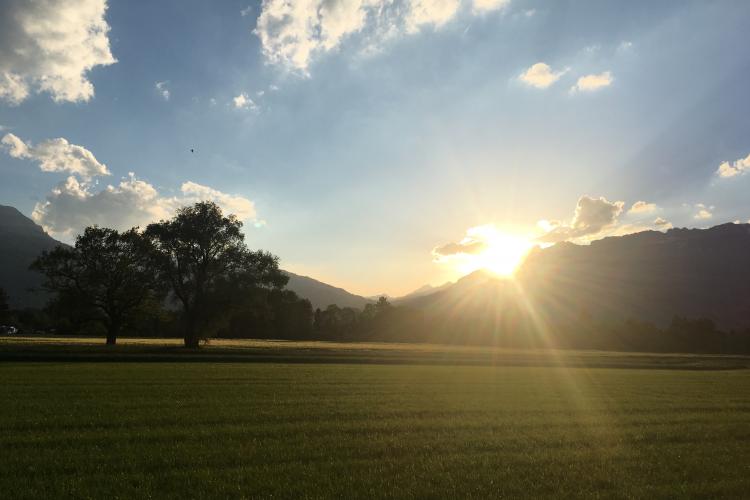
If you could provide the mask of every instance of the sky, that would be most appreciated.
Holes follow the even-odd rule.
[[[750,40],[750,1],[720,1],[346,0],[189,1],[0,0],[0,204],[15,206],[57,238],[70,243],[87,224],[125,229],[169,217],[178,206],[209,198],[244,221],[247,245],[275,252],[284,268],[366,295],[401,295],[421,286],[453,280],[477,266],[531,244],[584,243],[607,236],[678,227],[703,227],[750,220]]]

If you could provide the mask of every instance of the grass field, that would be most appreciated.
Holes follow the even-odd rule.
[[[421,497],[445,498],[454,497],[746,498],[750,493],[750,370],[619,369],[615,368],[328,363],[104,362],[4,362],[0,363],[0,498],[78,497],[137,498],[154,497]]]

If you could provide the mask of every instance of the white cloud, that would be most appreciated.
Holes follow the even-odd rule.
[[[125,229],[136,225],[143,226],[153,221],[169,217],[178,207],[204,200],[215,201],[225,212],[237,215],[242,220],[264,225],[264,221],[258,221],[254,203],[243,196],[228,194],[213,188],[190,181],[184,182],[180,188],[180,194],[175,196],[165,196],[149,183],[139,179],[132,172],[118,184],[99,188],[94,178],[111,174],[106,166],[98,161],[91,152],[81,146],[71,144],[63,138],[46,140],[35,146],[23,141],[13,134],[6,134],[0,144],[12,157],[38,162],[42,170],[48,172],[66,172],[71,174],[48,194],[44,202],[37,203],[31,217],[53,236],[70,241],[87,226],[95,224],[118,229]]]
[[[608,86],[611,85],[614,80],[610,71],[606,71],[599,74],[592,74],[580,77],[575,85],[571,88],[571,92],[588,92],[595,91]]]
[[[356,34],[364,38],[362,46],[366,53],[377,52],[381,43],[402,35],[417,33],[425,27],[441,28],[457,16],[461,6],[462,0],[264,0],[254,33],[258,36],[265,59],[270,63],[280,65],[307,75],[310,64],[315,57],[338,48],[348,38]],[[466,4],[470,4],[472,13],[477,14],[504,7],[510,0],[463,0]]]
[[[610,202],[603,197],[595,198],[583,196],[578,200],[573,219],[569,225],[544,221],[550,229],[547,233],[538,238],[541,242],[551,243],[590,237],[615,224],[624,206],[623,201]]]
[[[740,175],[750,172],[750,153],[746,158],[737,160],[733,162],[728,162],[726,161],[720,164],[716,171],[716,173],[719,177],[726,178],[734,177]]]
[[[236,109],[248,109],[252,111],[257,111],[258,107],[254,101],[248,96],[248,94],[244,92],[233,98],[233,104]]]
[[[105,19],[107,0],[48,0],[44,1],[10,0],[2,3],[0,21],[0,99],[15,105],[25,100],[33,92],[48,92],[56,102],[69,101],[73,102],[89,100],[94,94],[93,84],[88,80],[88,73],[93,67],[110,65],[116,62],[110,50],[108,34],[110,28]]]
[[[157,190],[151,185],[138,179],[131,173],[128,178],[124,179],[116,186],[108,185],[105,189],[95,192],[90,184],[79,182],[73,175],[64,180],[48,194],[44,202],[37,203],[31,217],[54,237],[70,241],[86,227],[94,224],[119,229],[124,229],[137,225],[144,225],[149,222],[167,217],[170,212],[159,198]]]
[[[157,91],[165,101],[169,101],[170,97],[171,96],[170,91],[167,87],[168,81],[160,81],[162,82],[157,82],[155,83],[155,87]]]
[[[487,12],[500,9],[506,6],[510,3],[510,0],[473,0],[472,8],[475,13]]]
[[[251,14],[253,10],[253,8],[250,4],[250,6],[248,6],[243,9],[241,9],[240,13],[242,17],[245,17]]]
[[[210,200],[215,202],[221,206],[224,211],[235,215],[241,220],[246,220],[255,219],[256,215],[256,211],[254,203],[248,199],[241,196],[227,194],[220,191],[191,181],[183,182],[181,187],[182,197],[178,199],[172,199],[172,206],[175,200],[181,205],[197,202],[203,200]]]
[[[693,218],[697,220],[705,220],[710,219],[714,216],[712,211],[716,208],[713,206],[707,206],[701,203],[695,205],[696,210],[698,211],[694,214]]]
[[[567,68],[558,72],[553,72],[550,66],[542,62],[538,62],[531,66],[518,77],[520,81],[530,86],[541,89],[547,88],[559,80],[561,76],[565,74],[568,70]]]
[[[670,222],[665,219],[661,217],[657,217],[653,222],[654,226],[661,230],[669,229],[673,227],[673,226]]]
[[[407,33],[416,33],[424,25],[433,25],[436,27],[441,27],[454,17],[459,7],[459,0],[411,0],[407,3],[409,7],[405,19]]]
[[[636,201],[631,207],[627,213],[634,214],[648,214],[652,213],[658,209],[657,205],[653,203],[648,203],[644,201]]]
[[[47,196],[44,202],[37,203],[31,217],[54,237],[70,241],[86,227],[94,224],[119,229],[125,229],[135,226],[143,227],[151,222],[170,217],[179,207],[204,200],[214,201],[227,213],[235,214],[242,220],[256,221],[256,210],[253,202],[241,196],[227,194],[212,188],[188,181],[182,184],[179,196],[164,196],[152,185],[136,177],[134,173],[130,173],[119,184],[107,186],[103,189],[97,191],[91,183],[82,182],[71,176],[54,188]]]
[[[78,175],[83,179],[87,180],[97,176],[110,175],[109,171],[105,165],[99,162],[91,152],[82,146],[71,144],[64,138],[49,139],[35,145],[25,142],[10,132],[4,136],[0,145],[11,157],[31,160],[39,164],[41,170],[47,172],[65,172]]]

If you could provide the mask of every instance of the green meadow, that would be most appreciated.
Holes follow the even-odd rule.
[[[747,497],[750,485],[750,376],[748,369],[717,370],[579,367],[561,366],[513,366],[478,364],[216,362],[210,361],[147,362],[132,359],[124,362],[33,362],[3,361],[0,366],[0,490],[2,498],[269,497],[278,498],[361,497],[691,498]]]

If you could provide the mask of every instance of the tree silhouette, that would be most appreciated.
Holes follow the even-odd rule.
[[[0,288],[0,323],[4,323],[10,319],[10,309],[8,296],[4,289]]]
[[[135,228],[121,234],[117,230],[95,227],[86,228],[83,234],[78,236],[73,248],[60,246],[50,251],[46,251],[32,263],[31,268],[46,275],[44,288],[57,293],[59,297],[72,306],[92,311],[94,318],[102,322],[107,330],[106,343],[113,346],[122,327],[145,301],[155,293],[154,275],[146,266],[144,241]]]
[[[266,252],[247,250],[241,230],[242,224],[234,215],[224,216],[221,210],[215,203],[206,201],[179,209],[172,219],[149,225],[144,234],[150,245],[151,260],[155,274],[168,283],[182,310],[184,325],[184,341],[186,347],[198,347],[201,338],[206,338],[221,320],[228,321],[232,307],[241,304],[248,292],[258,288],[281,289],[289,279],[278,268],[278,258]]]

